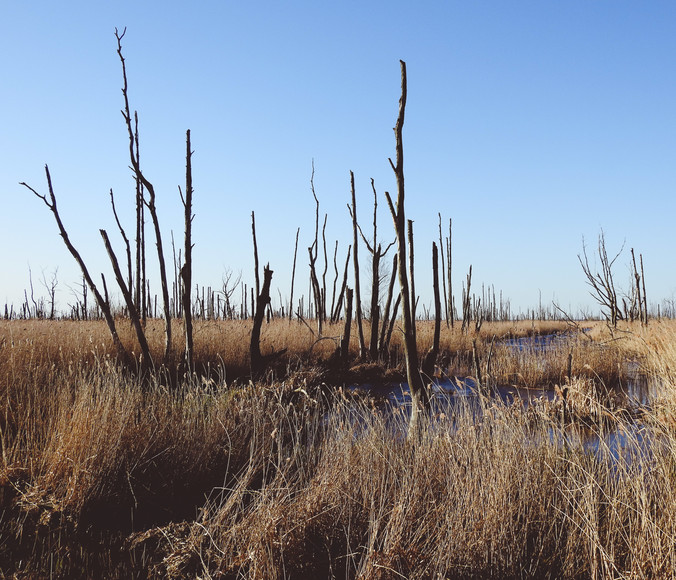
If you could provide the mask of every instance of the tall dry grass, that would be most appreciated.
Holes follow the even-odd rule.
[[[206,362],[223,358],[226,368],[202,379],[186,378],[169,388],[161,373],[143,383],[114,364],[104,329],[87,323],[16,322],[0,327],[0,574],[53,577],[354,578],[668,578],[676,566],[676,422],[673,373],[676,368],[676,326],[665,322],[612,335],[602,327],[592,339],[574,337],[553,355],[494,350],[493,372],[545,380],[558,376],[572,348],[575,361],[567,422],[562,421],[561,401],[541,402],[525,408],[456,397],[437,404],[422,418],[418,433],[408,435],[404,409],[388,412],[365,399],[324,386],[308,371],[266,385],[228,384],[227,369],[238,356],[246,363],[246,349],[229,341],[246,341],[247,326],[201,326],[195,340]],[[612,408],[595,393],[602,373],[588,372],[629,359],[662,383],[660,399],[637,418]],[[267,349],[287,347],[300,365],[327,355],[311,332],[287,321],[267,327]],[[473,337],[446,333],[445,348],[468,349]],[[496,328],[477,337],[484,362]],[[160,326],[152,348],[162,349]]]

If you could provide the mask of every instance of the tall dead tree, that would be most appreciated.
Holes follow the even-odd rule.
[[[255,214],[253,210],[251,214],[252,232],[254,263],[255,287],[255,294],[257,297],[260,293],[259,268],[259,263],[255,223]],[[252,302],[252,314],[254,310],[254,306]],[[252,288],[252,293],[254,290]]]
[[[193,335],[191,293],[192,281],[192,222],[194,217],[192,213],[192,194],[193,196],[191,159],[192,155],[190,135],[190,130],[186,131],[186,175],[185,196],[181,195],[184,211],[184,263],[180,271],[182,283],[181,301],[184,319],[185,333],[185,344],[184,357],[188,372],[193,372]]]
[[[354,285],[355,311],[359,340],[359,356],[361,360],[365,357],[366,349],[362,323],[363,318],[361,304],[360,279],[360,275],[358,255],[358,229],[355,188],[354,179],[354,173],[350,170],[351,194],[351,208],[348,204],[348,209],[352,218],[353,230],[353,253],[354,275]]]
[[[135,201],[136,205],[136,271],[135,288],[135,303],[144,324],[145,324],[147,316],[146,284],[145,230],[144,201],[144,193],[142,181],[135,175],[136,191]],[[140,166],[140,155],[138,125],[138,116],[135,112],[135,129],[134,134],[136,161],[137,165]]]
[[[295,244],[293,264],[292,271],[291,285],[288,315],[290,321],[293,315],[293,301],[294,287],[296,266],[297,256],[298,242],[299,238],[300,226],[297,230]]]
[[[390,164],[396,176],[398,194],[396,209],[388,192],[385,193],[389,208],[393,219],[397,240],[397,248],[399,268],[400,296],[401,294],[404,341],[404,352],[406,365],[407,377],[411,393],[413,406],[412,425],[416,423],[417,412],[421,399],[427,399],[422,379],[419,371],[418,356],[415,334],[415,320],[412,315],[408,275],[405,266],[407,262],[407,248],[405,206],[405,188],[404,175],[403,140],[402,133],[404,122],[407,95],[406,66],[405,61],[400,61],[401,71],[401,95],[399,103],[399,113],[394,129],[396,141],[396,165],[389,159]]]
[[[447,253],[447,272],[448,294],[448,306],[451,328],[453,328],[455,319],[454,299],[452,289],[452,219],[449,218],[449,234],[446,247]]]
[[[371,325],[369,347],[369,353],[372,360],[377,360],[379,352],[378,345],[380,317],[379,306],[380,284],[380,261],[384,257],[395,242],[391,242],[383,251],[381,243],[377,243],[377,194],[373,178],[371,184],[374,196],[373,227],[373,237],[371,242],[367,239],[358,223],[356,223],[363,241],[372,257],[372,280],[370,310],[370,321]],[[356,220],[356,214],[353,218],[354,223]]]
[[[445,312],[445,316],[447,327],[450,327],[450,322],[448,304],[446,286],[446,272],[444,254],[445,256],[442,232],[442,220],[441,213],[438,213],[439,221],[439,248],[441,255],[441,276],[443,291],[444,308]]]
[[[143,201],[149,212],[153,223],[158,257],[165,323],[165,344],[164,361],[168,360],[171,349],[172,332],[171,327],[171,313],[166,266],[163,249],[162,238],[156,206],[156,197],[153,184],[145,177],[139,165],[137,151],[138,135],[134,135],[131,118],[128,96],[128,85],[125,60],[122,53],[122,39],[126,33],[126,29],[120,34],[116,27],[115,31],[118,47],[117,52],[122,66],[123,78],[123,86],[122,90],[124,102],[122,113],[128,130],[129,150],[131,164],[135,176],[142,184],[144,188],[148,193],[148,200],[144,197]]]
[[[409,273],[411,300],[411,316],[414,323],[412,328],[414,340],[417,342],[416,327],[415,320],[416,322],[416,303],[417,305],[415,288],[414,265],[414,255],[413,232],[413,221],[408,219],[408,230],[409,264]]]
[[[318,256],[319,236],[319,201],[315,191],[314,182],[314,160],[312,164],[311,185],[311,189],[315,202],[316,206],[315,235],[313,243],[308,249],[309,255],[310,277],[311,288],[315,304],[315,314],[317,319],[318,331],[319,336],[322,335],[325,310],[323,304],[323,294],[317,274],[316,265]],[[324,223],[324,232],[326,223],[326,215]],[[325,236],[324,238],[324,250],[325,248]]]

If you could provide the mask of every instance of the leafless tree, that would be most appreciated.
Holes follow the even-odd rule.
[[[354,275],[354,284],[355,316],[357,325],[359,340],[359,354],[361,360],[365,357],[366,349],[362,323],[362,313],[360,283],[360,272],[358,254],[358,228],[355,187],[354,178],[354,173],[350,170],[351,194],[351,208],[348,204],[348,209],[352,218],[353,232],[353,253]]]
[[[396,141],[396,165],[389,159],[390,164],[396,176],[398,193],[396,209],[388,192],[385,193],[388,204],[393,220],[397,239],[400,291],[403,313],[404,351],[408,381],[413,401],[412,427],[415,428],[418,408],[421,400],[427,397],[419,370],[418,356],[415,332],[415,321],[411,307],[412,299],[409,288],[409,282],[405,265],[407,261],[407,248],[405,206],[405,195],[403,145],[402,133],[404,122],[407,94],[406,65],[404,61],[400,61],[401,69],[401,93],[398,118],[394,129]]]
[[[132,123],[128,97],[128,86],[125,61],[122,51],[122,39],[126,33],[126,29],[120,34],[116,28],[115,33],[118,46],[117,52],[122,66],[123,80],[123,86],[122,90],[124,103],[122,113],[128,131],[129,151],[131,164],[135,177],[142,183],[143,187],[148,193],[148,198],[143,201],[151,216],[154,228],[162,291],[165,323],[165,346],[164,361],[168,360],[171,349],[171,339],[172,335],[171,324],[171,312],[165,259],[163,250],[162,237],[156,207],[156,196],[153,184],[146,178],[141,169],[137,152],[138,142],[138,134],[135,135]]]
[[[612,268],[624,248],[624,244],[611,260],[607,253],[604,234],[602,229],[598,239],[597,251],[601,269],[600,273],[595,271],[590,264],[585,242],[583,238],[583,250],[582,255],[578,255],[578,259],[585,275],[587,283],[591,288],[590,295],[600,304],[607,319],[612,326],[616,327],[619,320],[624,318],[618,299],[618,294],[615,285]]]

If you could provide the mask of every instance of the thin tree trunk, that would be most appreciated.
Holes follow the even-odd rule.
[[[449,218],[449,234],[447,242],[447,270],[448,292],[448,307],[450,316],[451,328],[453,328],[455,320],[454,303],[452,288],[452,219]]]
[[[250,360],[252,380],[255,380],[263,369],[263,359],[260,349],[260,334],[266,308],[270,301],[270,288],[273,271],[266,265],[264,269],[264,279],[261,293],[257,296],[255,312],[250,344]]]
[[[426,354],[423,364],[422,370],[424,375],[429,379],[433,376],[434,370],[440,347],[441,311],[441,305],[439,285],[438,250],[436,245],[433,241],[432,250],[433,282],[435,314],[435,323],[434,330],[433,345]]]
[[[135,140],[132,128],[130,111],[128,99],[128,90],[125,60],[122,54],[121,40],[124,35],[124,31],[120,36],[116,28],[115,32],[118,43],[118,54],[123,68],[123,92],[124,104],[123,115],[128,129],[130,158],[135,177],[141,181],[144,187],[148,191],[149,199],[144,201],[150,212],[155,232],[163,300],[164,304],[165,326],[165,346],[164,361],[168,361],[171,348],[171,316],[166,267],[162,243],[162,238],[156,208],[154,186],[143,174],[138,163],[135,151]]]
[[[405,188],[403,162],[403,143],[402,132],[404,121],[407,94],[406,67],[404,61],[400,61],[401,67],[401,97],[399,103],[399,113],[395,128],[396,146],[396,166],[390,158],[390,164],[396,176],[398,193],[396,210],[387,191],[386,198],[393,218],[397,239],[400,290],[403,309],[404,352],[406,364],[407,377],[412,397],[412,414],[410,428],[414,433],[417,427],[417,416],[421,397],[425,397],[423,384],[419,370],[414,318],[411,307],[412,299],[409,289],[409,282],[405,266],[407,264],[406,245]]]
[[[332,314],[332,322],[336,322],[339,320],[344,296],[347,285],[348,272],[352,246],[350,245],[348,248],[344,270],[343,280],[341,286],[341,288],[336,305],[335,311]]]
[[[290,296],[289,307],[289,320],[292,320],[293,312],[293,300],[294,288],[296,265],[297,256],[298,240],[299,238],[300,226],[297,230],[295,244],[293,264],[292,271],[292,275]]]
[[[334,267],[334,278],[332,286],[332,294],[331,305],[328,312],[329,318],[332,323],[333,321],[333,315],[335,308],[335,303],[337,286],[337,282],[339,274],[337,263],[338,241],[337,239],[335,243],[333,263]]]
[[[186,184],[185,199],[183,199],[184,211],[185,242],[184,247],[184,264],[181,269],[182,291],[181,297],[185,329],[185,361],[189,372],[194,371],[193,348],[193,332],[191,298],[192,272],[192,221],[194,217],[192,213],[192,193],[193,195],[191,161],[192,153],[191,148],[190,129],[186,133]]]
[[[351,332],[352,318],[353,294],[353,290],[349,287],[346,292],[346,307],[345,305],[346,313],[343,335],[341,341],[341,360],[343,365],[347,365],[349,358],[349,345]]]
[[[384,311],[381,326],[378,350],[381,357],[385,354],[385,338],[390,315],[390,311],[393,295],[394,285],[397,278],[398,258],[397,254],[395,254],[393,260],[392,271],[388,288],[388,292]]]
[[[446,272],[444,254],[445,254],[442,233],[442,222],[441,213],[438,214],[439,220],[439,251],[441,255],[441,277],[443,289],[443,298],[444,304],[445,316],[447,327],[451,326],[450,325],[448,302],[446,286]]]
[[[141,322],[130,291],[125,282],[124,278],[120,269],[118,261],[110,243],[107,233],[104,229],[99,229],[100,233],[111,262],[116,280],[121,291],[126,304],[131,322],[135,330],[142,354],[142,368],[148,368],[152,367],[153,363],[149,348]]]
[[[362,324],[362,317],[360,283],[358,253],[358,233],[355,186],[354,183],[354,173],[350,170],[351,190],[351,195],[352,205],[350,211],[352,217],[353,227],[353,244],[354,250],[353,254],[354,272],[354,282],[355,286],[354,291],[356,304],[355,311],[355,315],[357,324],[359,340],[359,357],[363,360],[365,356],[366,350],[365,342]]]
[[[415,289],[414,264],[413,224],[413,222],[409,218],[408,223],[408,234],[409,256],[409,275],[410,285],[411,317],[413,322],[412,326],[413,338],[417,344],[416,321],[416,311],[417,299]]]
[[[255,219],[255,215],[253,210],[251,214],[252,226],[253,249],[254,255],[254,262],[255,284],[255,293],[257,297],[260,293],[259,270],[259,264],[257,244],[256,238]]]

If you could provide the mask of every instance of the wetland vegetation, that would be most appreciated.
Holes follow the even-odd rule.
[[[252,217],[254,283],[226,279],[222,292],[200,289],[192,280],[192,189],[190,132],[186,133],[186,184],[180,195],[185,213],[185,246],[175,259],[173,285],[164,255],[153,186],[139,165],[137,117],[130,110],[121,34],[115,31],[123,73],[124,117],[137,191],[135,248],[129,241],[110,197],[127,258],[120,262],[107,233],[101,230],[121,300],[116,304],[103,276],[99,286],[69,238],[47,168],[47,194],[23,184],[47,206],[84,279],[79,301],[66,313],[55,310],[53,279],[46,300],[27,299],[19,309],[7,305],[0,326],[0,568],[1,577],[212,578],[667,578],[676,570],[676,323],[667,311],[649,312],[642,259],[632,251],[631,284],[624,293],[616,287],[602,234],[599,239],[600,273],[593,270],[585,248],[579,262],[602,311],[601,320],[575,320],[558,309],[538,308],[519,320],[492,287],[473,293],[471,266],[461,292],[453,292],[451,228],[432,247],[434,303],[429,309],[419,303],[414,276],[412,223],[405,218],[402,132],[406,99],[406,70],[402,61],[402,92],[395,131],[397,200],[385,193],[397,237],[392,244],[378,243],[376,186],[371,237],[364,235],[358,217],[353,175],[349,210],[354,236],[340,272],[335,248],[333,285],[325,280],[329,264],[317,193],[313,242],[308,249],[310,291],[295,303],[293,281],[289,301],[271,308],[271,267],[264,267],[261,285],[254,213]],[[162,292],[153,299],[145,269],[145,220],[152,224]],[[370,308],[360,292],[359,248],[371,259]],[[381,259],[397,244],[390,271],[381,270]],[[399,397],[382,396],[382,385],[400,389]],[[296,276],[297,238],[292,273]]]

